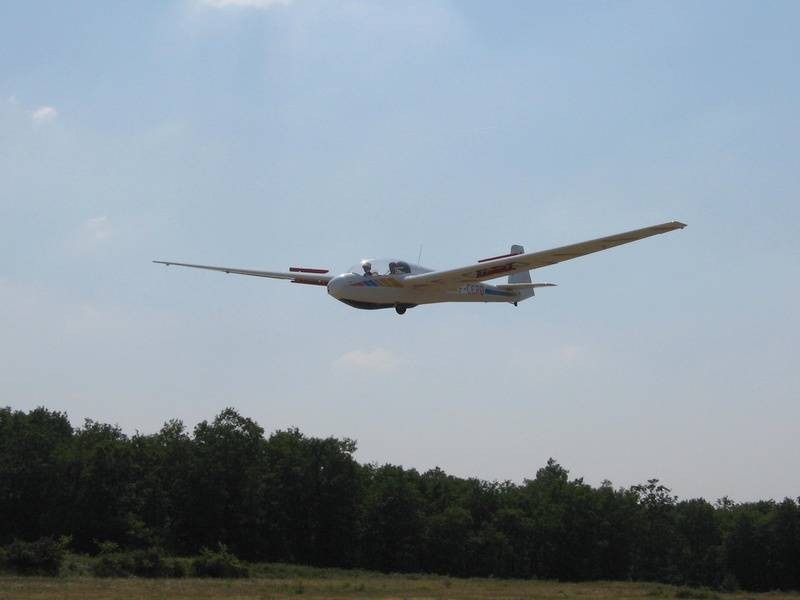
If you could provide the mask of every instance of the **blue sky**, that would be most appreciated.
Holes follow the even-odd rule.
[[[682,497],[778,498],[800,494],[799,291],[800,147],[799,4],[791,2],[601,2],[549,3],[186,0],[173,2],[25,2],[0,7],[0,404],[65,410],[76,425],[87,417],[150,433],[174,416],[191,426],[231,405],[271,430],[295,425],[308,434],[347,436],[359,441],[358,459],[520,482],[553,455],[576,476],[628,486],[657,476]],[[511,243],[542,249],[673,219],[689,223],[689,228],[535,272],[534,278],[559,283],[517,308],[497,305],[441,305],[411,310],[402,318],[391,311],[357,311],[330,299],[323,290],[252,278],[156,267],[152,258],[279,270],[295,264],[343,270],[364,256],[400,256],[414,261],[422,243],[424,265],[445,268],[505,252]]]

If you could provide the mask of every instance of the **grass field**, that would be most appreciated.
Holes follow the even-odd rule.
[[[590,600],[674,598],[714,598],[735,600],[756,599],[800,599],[800,595],[774,592],[763,594],[746,593],[726,594],[701,589],[679,588],[657,584],[617,582],[560,583],[556,582],[479,579],[456,579],[428,576],[380,575],[362,574],[348,577],[340,573],[325,577],[283,578],[257,578],[233,580],[186,579],[100,579],[81,577],[53,578],[25,577],[0,577],[0,600],[85,600],[116,599],[134,600],[165,599],[199,599],[258,600],[312,598],[317,600],[374,599],[420,600],[427,599],[481,600],[542,599],[577,599]]]

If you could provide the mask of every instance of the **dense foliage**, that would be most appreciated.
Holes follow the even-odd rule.
[[[243,568],[235,558],[393,571],[423,571],[454,575],[553,578],[565,580],[632,579],[749,590],[800,589],[800,507],[795,499],[738,504],[723,498],[712,505],[701,499],[680,501],[655,479],[628,489],[614,489],[609,482],[596,488],[568,476],[568,472],[552,459],[521,485],[456,478],[436,469],[423,473],[391,465],[360,465],[353,459],[354,441],[311,438],[294,429],[276,432],[266,438],[260,425],[228,408],[210,422],[201,422],[190,435],[180,421],[170,421],[156,434],[127,436],[117,427],[87,420],[82,428],[73,429],[66,415],[40,408],[27,413],[0,408],[0,546],[6,547],[0,560],[17,562],[20,569],[48,570],[62,547],[52,540],[68,539],[72,550],[100,555],[103,574],[147,572],[179,568],[160,559],[159,551],[174,555],[201,555],[192,569],[201,574]]]

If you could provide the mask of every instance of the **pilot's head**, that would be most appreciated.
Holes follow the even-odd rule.
[[[371,263],[365,261],[362,265],[365,274],[367,274],[371,273],[372,268]]]

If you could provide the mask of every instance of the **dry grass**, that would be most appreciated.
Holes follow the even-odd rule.
[[[122,599],[126,600],[173,599],[200,599],[221,598],[231,600],[260,600],[309,598],[319,600],[370,599],[415,600],[451,599],[455,600],[558,599],[575,598],[585,600],[676,598],[717,598],[723,600],[768,599],[773,600],[800,599],[800,594],[771,593],[767,594],[738,593],[724,594],[701,590],[680,589],[665,585],[615,582],[594,582],[575,584],[551,582],[478,579],[454,579],[438,577],[388,575],[384,576],[285,579],[261,578],[234,580],[175,579],[171,580],[9,577],[0,577],[0,600],[79,600]]]

